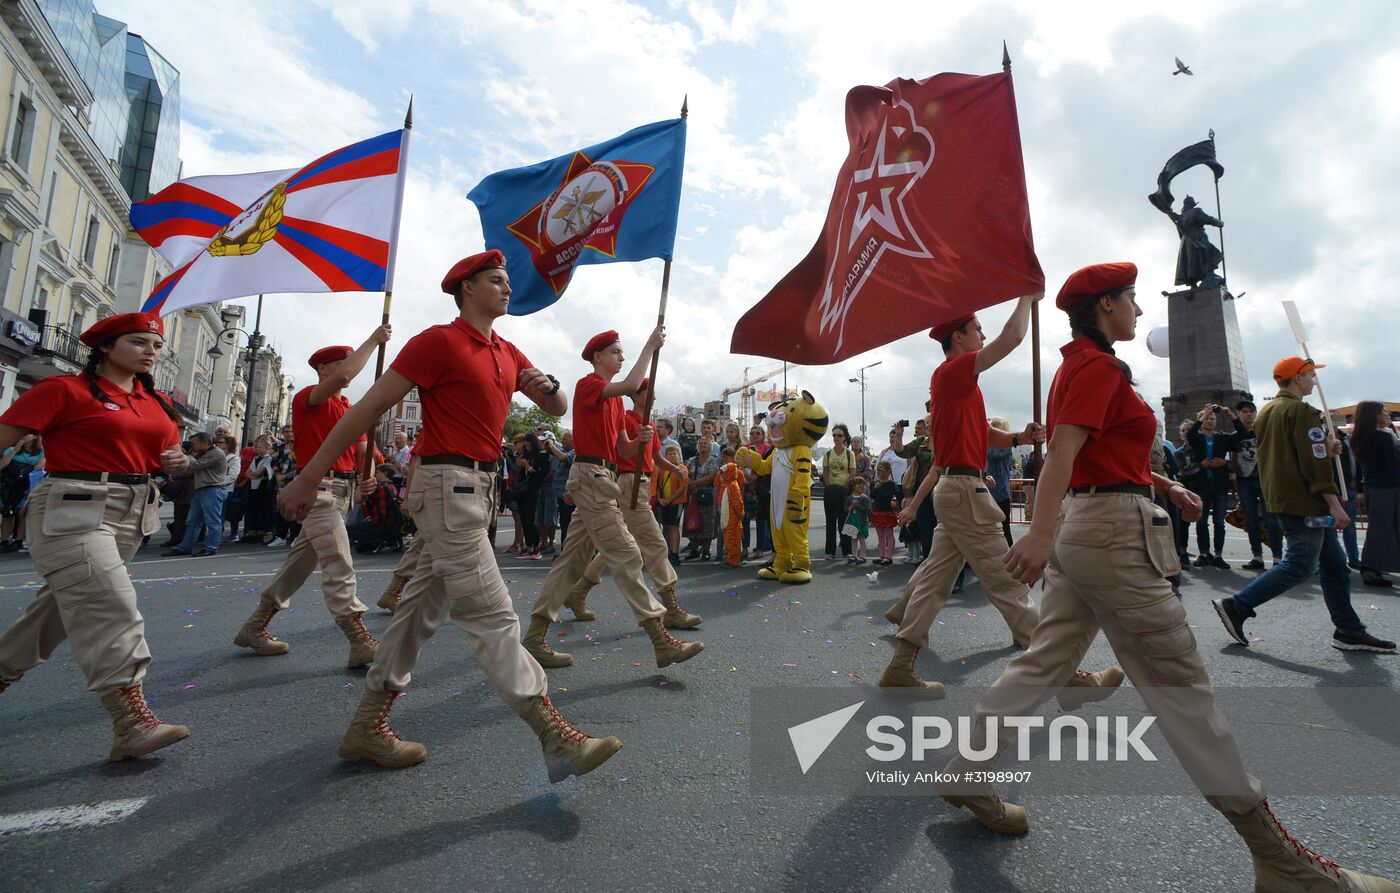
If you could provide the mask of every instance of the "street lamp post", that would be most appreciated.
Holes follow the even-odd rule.
[[[248,443],[250,423],[253,415],[252,396],[258,352],[263,343],[263,336],[260,330],[260,325],[263,297],[259,294],[253,333],[249,333],[238,327],[225,328],[216,337],[214,345],[206,352],[211,359],[216,360],[224,354],[219,345],[219,340],[225,340],[232,345],[236,345],[240,334],[248,338],[248,369],[243,422],[240,447]]]
[[[880,365],[883,361],[877,361],[861,368],[857,372],[857,377],[853,377],[848,380],[852,383],[858,383],[861,395],[861,419],[860,428],[862,443],[866,445],[865,394],[867,388],[867,384],[865,375],[865,371],[876,366]]]

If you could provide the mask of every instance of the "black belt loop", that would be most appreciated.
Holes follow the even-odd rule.
[[[441,455],[420,456],[418,462],[422,465],[450,465],[492,473],[497,472],[497,465],[495,461],[487,462],[476,460],[463,456],[448,454]]]
[[[1150,485],[1130,484],[1115,484],[1111,485],[1100,485],[1071,488],[1071,494],[1078,495],[1121,494],[1137,495],[1149,499],[1153,498],[1153,489]]]
[[[130,485],[148,484],[150,480],[150,474],[111,473],[107,472],[81,471],[69,471],[67,472],[50,472],[48,476],[56,478],[98,482],[116,483]]]
[[[574,462],[584,464],[601,466],[617,474],[617,464],[597,457],[576,455]]]
[[[940,476],[961,476],[974,477],[979,479],[983,477],[983,473],[981,469],[966,467],[939,467],[937,470]]]

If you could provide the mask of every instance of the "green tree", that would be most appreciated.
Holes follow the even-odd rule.
[[[538,426],[544,424],[557,438],[560,432],[559,419],[548,414],[534,405],[523,406],[513,401],[509,409],[504,431],[504,437],[508,442],[516,435],[535,431]]]

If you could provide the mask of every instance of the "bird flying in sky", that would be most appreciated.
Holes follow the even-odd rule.
[[[1173,57],[1176,65],[1176,70],[1172,72],[1173,76],[1183,74],[1190,76],[1195,76],[1189,68],[1179,57]]]

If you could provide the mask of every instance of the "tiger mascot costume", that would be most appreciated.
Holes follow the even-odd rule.
[[[811,449],[826,433],[829,423],[828,413],[806,390],[799,397],[770,405],[766,420],[769,440],[774,448],[766,458],[746,446],[736,453],[735,462],[759,475],[771,476],[771,527],[774,553],[773,562],[758,572],[758,578],[792,584],[808,583],[812,579],[808,536],[812,465]]]

